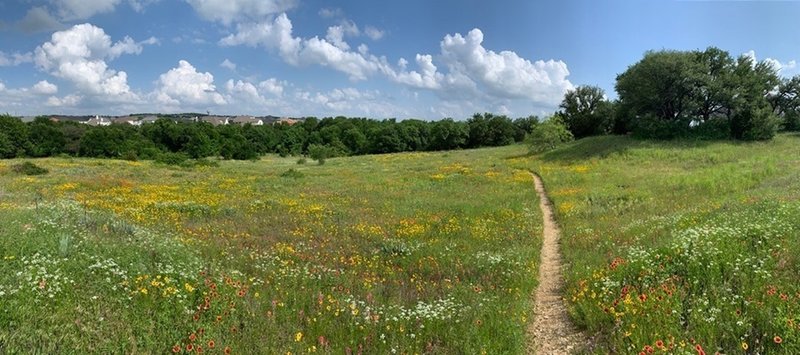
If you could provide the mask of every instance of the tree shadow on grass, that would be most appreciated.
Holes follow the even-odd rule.
[[[629,136],[617,135],[611,135],[607,136],[601,136],[589,137],[578,140],[560,148],[539,155],[540,159],[547,162],[565,162],[580,161],[594,159],[601,159],[617,155],[624,155],[629,151],[637,149],[650,148],[656,148],[668,150],[672,149],[679,150],[693,148],[701,148],[720,141],[710,140],[686,139],[662,140],[640,139]],[[734,142],[734,144],[742,142]]]

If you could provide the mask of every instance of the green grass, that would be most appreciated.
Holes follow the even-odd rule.
[[[296,159],[268,156],[257,162],[224,162],[181,167],[139,162],[81,159],[41,159],[34,161],[50,173],[27,177],[11,170],[19,161],[0,162],[0,352],[114,352],[164,353],[190,345],[245,352],[271,353],[342,352],[387,353],[523,353],[526,325],[530,320],[530,296],[535,288],[541,217],[528,168],[542,174],[563,230],[562,248],[567,264],[565,293],[572,318],[593,341],[588,353],[677,352],[794,354],[800,352],[800,249],[800,136],[784,134],[769,142],[641,141],[619,136],[582,139],[552,152],[530,157],[522,146],[437,153],[416,153],[329,159],[325,165],[297,164]]]
[[[800,248],[800,136],[780,134],[774,141],[753,143],[685,141],[663,142],[641,141],[619,136],[587,138],[540,156],[514,159],[512,165],[531,168],[541,173],[556,207],[558,220],[563,229],[562,250],[568,263],[566,295],[572,317],[594,340],[590,353],[636,353],[659,347],[677,353],[715,353],[776,353],[791,354],[800,352],[800,303]]]
[[[540,245],[540,214],[530,175],[509,167],[504,158],[524,154],[524,146],[437,153],[420,153],[328,159],[325,165],[298,165],[296,159],[268,156],[257,162],[221,161],[218,166],[171,166],[146,162],[58,158],[34,160],[50,174],[35,177],[19,175],[11,170],[18,161],[0,161],[0,353],[163,353],[189,346],[219,352],[227,347],[238,353],[359,353],[522,353]]]

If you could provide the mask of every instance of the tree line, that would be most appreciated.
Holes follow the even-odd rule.
[[[438,121],[427,121],[411,119],[402,121],[339,117],[318,119],[311,117],[293,125],[225,125],[215,126],[205,122],[177,122],[163,117],[153,123],[136,126],[125,123],[106,126],[91,126],[72,121],[56,122],[43,115],[27,123],[9,115],[0,115],[0,158],[31,157],[44,157],[60,155],[133,159],[158,159],[166,156],[192,158],[218,157],[241,160],[254,159],[264,154],[275,153],[285,156],[313,154],[324,157],[418,151],[431,151],[506,145],[521,141],[539,120],[534,116],[512,120],[504,115],[477,114],[465,121],[446,119]]]
[[[618,97],[614,102],[607,99],[603,90],[594,86],[581,86],[566,93],[559,110],[551,119],[553,124],[561,124],[576,138],[605,134],[633,134],[638,137],[664,139],[679,138],[760,140],[770,139],[780,130],[795,131],[800,130],[800,76],[781,78],[776,67],[769,61],[756,62],[752,57],[743,55],[736,58],[719,48],[711,47],[705,50],[681,51],[670,50],[650,51],[639,61],[617,76],[615,87]]]

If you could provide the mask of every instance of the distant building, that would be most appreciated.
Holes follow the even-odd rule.
[[[109,118],[105,117],[95,116],[95,117],[88,120],[89,121],[81,122],[88,125],[93,126],[107,126],[111,125],[112,121]]]
[[[119,117],[112,120],[113,123],[120,124],[129,124],[135,126],[139,126],[143,123],[138,119],[140,118],[133,116],[122,116],[124,117]]]
[[[202,120],[200,121],[209,123],[215,126],[221,125],[225,125],[229,124],[229,118],[224,116],[205,116],[199,119]]]
[[[282,117],[273,123],[274,124],[280,124],[293,125],[301,121],[290,118],[286,117]]]
[[[158,119],[158,117],[154,115],[149,115],[144,117],[139,120],[139,124],[150,124],[155,123]]]
[[[236,116],[231,122],[236,124],[243,125],[249,124],[257,126],[260,126],[264,124],[263,120],[256,118],[252,116]]]

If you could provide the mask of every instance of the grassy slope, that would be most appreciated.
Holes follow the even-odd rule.
[[[259,162],[222,162],[220,167],[185,169],[120,161],[81,159],[44,159],[34,161],[52,172],[41,177],[25,177],[12,173],[9,167],[19,161],[0,161],[0,352],[168,352],[175,346],[210,347],[250,353],[322,352],[343,353],[346,348],[373,353],[402,352],[467,353],[512,353],[521,351],[539,249],[540,217],[530,176],[508,167],[504,158],[524,153],[524,146],[428,154],[402,154],[332,159],[324,166],[296,165],[295,160],[269,157]],[[281,177],[288,169],[297,169],[304,177]]]
[[[573,319],[597,338],[596,352],[636,353],[661,346],[674,352],[725,352],[800,353],[799,305],[800,295],[800,239],[800,136],[783,134],[770,142],[746,143],[718,142],[659,142],[639,141],[624,137],[599,137],[580,140],[562,149],[514,163],[541,172],[558,212],[558,218],[564,230],[563,251],[568,262],[568,293]]]

